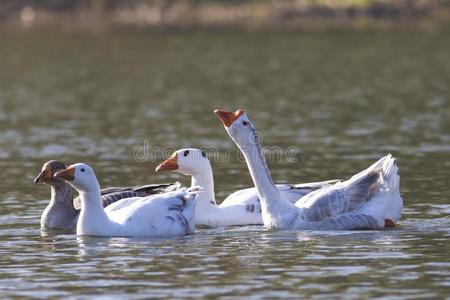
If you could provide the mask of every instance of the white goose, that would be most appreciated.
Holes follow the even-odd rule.
[[[258,225],[263,224],[261,213],[261,206],[258,194],[256,188],[250,188],[239,190],[231,194],[219,205],[216,204],[214,189],[214,182],[211,164],[204,151],[193,148],[187,148],[176,151],[167,159],[156,167],[156,172],[166,170],[174,171],[182,174],[191,176],[191,186],[202,186],[203,192],[198,196],[196,207],[196,224],[211,227],[217,227],[239,225]],[[303,196],[315,190],[328,186],[338,181],[334,180],[330,181],[301,184],[297,185],[281,184],[277,184],[276,187],[287,200],[294,203]]]
[[[242,151],[261,200],[263,221],[265,226],[269,228],[288,229],[335,230],[370,229],[376,229],[395,226],[401,215],[403,204],[399,191],[399,176],[395,160],[390,154],[382,158],[370,167],[347,180],[313,192],[301,198],[294,205],[285,199],[275,187],[261,150],[261,146],[254,126],[243,110],[228,112],[221,110],[214,110],[215,114],[220,118],[230,136]]]
[[[130,198],[120,200],[110,205],[104,209],[102,205],[99,183],[92,168],[86,164],[78,163],[56,173],[54,177],[64,179],[79,192],[81,201],[81,211],[78,219],[76,231],[77,235],[145,237],[159,237],[182,236],[193,232],[195,227],[195,198],[200,191],[200,187],[189,189],[184,188],[172,192],[134,199]]]
[[[55,173],[66,168],[63,162],[55,160],[47,161],[43,166],[41,172],[34,180],[35,183],[41,183],[51,186],[51,197],[49,203],[43,212],[41,218],[41,229],[65,229],[72,230],[76,229],[77,220],[79,215],[79,210],[81,205],[79,197],[72,199],[75,191],[68,183],[61,179],[52,177]],[[154,194],[166,192],[180,188],[180,183],[173,184],[154,184],[125,187],[110,187],[101,189],[101,195],[103,206],[105,207],[121,199],[133,197],[142,197]]]

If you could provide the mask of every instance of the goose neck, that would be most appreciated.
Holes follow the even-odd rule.
[[[214,186],[214,182],[212,170],[211,165],[205,166],[200,170],[196,172],[191,175],[191,187],[197,186],[201,186],[203,188],[203,192],[198,196],[197,201],[197,206],[208,205],[216,205],[215,199]]]
[[[248,139],[244,144],[238,145],[240,148],[244,156],[252,178],[261,200],[261,205],[264,224],[270,227],[279,227],[285,217],[292,214],[292,205],[285,199],[281,196],[273,181],[265,160],[261,144],[254,139]]]
[[[81,201],[81,211],[96,211],[100,209],[103,210],[103,207],[101,201],[101,194],[100,189],[96,190],[82,191],[79,192]]]
[[[70,185],[64,182],[60,182],[60,183],[53,184],[51,187],[51,194],[50,205],[58,205],[62,206],[71,211],[76,212],[75,208],[73,206],[73,195],[75,191]]]

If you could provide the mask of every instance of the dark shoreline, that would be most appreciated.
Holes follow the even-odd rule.
[[[426,5],[418,5],[419,1],[394,2],[381,4],[375,1],[370,1],[364,6],[345,5],[336,7],[322,5],[296,6],[292,3],[313,3],[306,1],[234,1],[234,4],[225,4],[221,1],[217,1],[171,0],[169,5],[163,5],[164,1],[151,5],[150,2],[135,1],[133,5],[124,5],[112,7],[106,4],[113,1],[101,0],[102,6],[93,6],[94,1],[84,1],[71,1],[76,5],[56,8],[48,5],[26,5],[27,1],[23,4],[8,9],[0,5],[0,31],[19,31],[33,29],[68,32],[77,31],[99,33],[97,32],[131,30],[138,31],[171,32],[209,31],[213,32],[244,31],[294,32],[349,31],[394,30],[447,31],[450,23],[450,4],[443,4],[438,1],[428,1]]]

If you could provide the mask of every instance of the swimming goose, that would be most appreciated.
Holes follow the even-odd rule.
[[[222,122],[227,132],[243,153],[255,185],[261,200],[263,222],[265,227],[283,229],[340,230],[365,229],[377,229],[395,226],[401,215],[403,203],[399,190],[399,176],[395,160],[390,154],[382,158],[367,169],[355,175],[350,179],[313,192],[301,198],[294,204],[290,203],[275,187],[261,149],[260,139],[256,135],[256,129],[244,111],[228,112],[221,110],[214,110],[216,114]]]
[[[248,188],[236,191],[230,195],[219,205],[217,205],[214,192],[214,182],[211,164],[204,151],[194,148],[187,148],[176,151],[167,159],[156,167],[156,172],[166,170],[174,171],[182,174],[191,176],[191,186],[202,186],[203,192],[197,197],[196,214],[196,224],[211,227],[216,227],[238,225],[252,225],[263,224],[260,201],[257,192],[255,188]],[[291,202],[295,202],[301,197],[315,190],[328,186],[338,181],[334,180],[333,181],[317,182],[297,185],[281,184],[275,186],[285,198]]]
[[[76,229],[77,235],[109,236],[134,237],[161,237],[182,236],[193,232],[195,227],[195,198],[202,190],[198,187],[188,189],[184,188],[171,192],[138,198],[130,203],[127,198],[120,200],[103,209],[99,183],[93,170],[88,164],[78,163],[54,174],[54,177],[66,180],[79,193],[81,201],[81,210]],[[122,206],[122,202],[128,203]]]
[[[42,214],[40,223],[42,229],[75,229],[79,213],[80,206],[80,197],[74,198],[75,190],[67,183],[61,179],[52,177],[55,173],[66,168],[64,163],[56,160],[52,160],[47,162],[43,165],[41,173],[34,179],[34,183],[42,183],[51,186],[51,197],[48,205]],[[136,197],[141,196],[146,196],[157,193],[165,192],[169,189],[175,189],[180,188],[180,183],[174,184],[162,184],[146,185],[131,187],[113,187],[102,189],[101,194],[103,206],[105,207],[112,203],[124,198]]]

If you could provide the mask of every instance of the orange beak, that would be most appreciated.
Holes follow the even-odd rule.
[[[176,170],[178,169],[177,158],[177,153],[174,153],[174,154],[160,164],[156,167],[155,172],[166,170]]]
[[[52,173],[50,169],[48,168],[44,168],[41,173],[34,179],[34,183],[47,182],[51,180],[52,178]]]
[[[73,166],[69,166],[69,167],[63,170],[58,172],[55,174],[54,175],[55,178],[61,178],[65,180],[70,181],[74,180],[75,178],[74,173],[75,175],[75,169]]]
[[[229,112],[219,109],[215,109],[214,112],[219,118],[222,122],[225,127],[230,127],[232,123],[238,119],[243,113],[244,115],[244,110],[240,109],[234,112]]]

